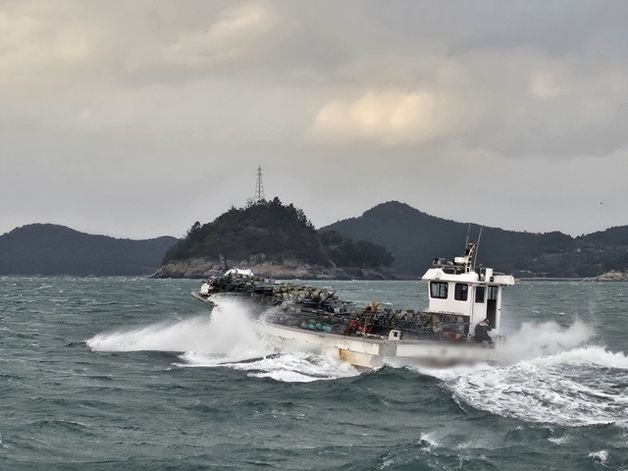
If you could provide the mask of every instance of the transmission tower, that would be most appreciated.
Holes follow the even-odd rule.
[[[262,170],[261,165],[259,165],[257,171],[257,179],[254,197],[255,202],[259,202],[265,199],[263,183],[262,174]]]

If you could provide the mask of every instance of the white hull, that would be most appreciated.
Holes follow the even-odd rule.
[[[424,341],[420,340],[398,341],[386,340],[364,337],[356,337],[325,333],[260,322],[256,322],[259,333],[263,336],[269,338],[270,342],[282,351],[310,351],[323,354],[351,364],[359,368],[377,368],[387,363],[407,365],[437,366],[494,361],[495,349],[475,344],[464,344],[442,341]]]

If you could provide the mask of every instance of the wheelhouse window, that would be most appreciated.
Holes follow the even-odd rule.
[[[496,301],[497,299],[498,287],[496,286],[489,286],[488,289],[488,298],[486,298],[490,301]]]
[[[455,300],[464,301],[468,300],[468,285],[466,284],[460,283],[456,283],[455,286],[455,291],[454,296]]]
[[[484,303],[485,299],[485,287],[483,286],[477,286],[475,289],[475,302],[478,303]]]
[[[430,296],[433,298],[443,299],[447,299],[448,295],[448,283],[444,282],[430,282]]]

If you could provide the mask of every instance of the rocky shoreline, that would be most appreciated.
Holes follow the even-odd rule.
[[[612,270],[604,273],[594,278],[596,281],[611,282],[628,282],[628,269],[623,271],[619,270]]]
[[[327,267],[295,261],[285,261],[281,262],[269,261],[243,260],[245,261],[229,261],[227,266],[251,270],[258,276],[275,279],[346,280],[358,279],[365,280],[389,280],[404,279],[384,269],[374,269],[338,267],[331,266]],[[205,279],[214,274],[224,271],[225,265],[224,261],[202,258],[191,258],[183,260],[171,260],[167,262],[155,273],[150,277],[155,278],[180,278]]]

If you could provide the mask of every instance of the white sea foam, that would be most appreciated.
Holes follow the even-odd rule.
[[[211,316],[206,314],[192,317],[177,321],[169,321],[152,324],[142,328],[98,334],[85,342],[91,349],[97,351],[155,351],[188,352],[196,354],[209,354],[234,360],[259,357],[268,354],[271,350],[256,334],[253,323],[250,322],[246,308],[235,300],[225,299],[212,311]]]
[[[621,352],[611,352],[602,347],[596,346],[586,346],[562,352],[552,355],[531,360],[532,363],[543,365],[552,365],[561,364],[577,366],[588,366],[628,370],[628,356]]]
[[[310,353],[277,353],[274,347],[266,342],[257,331],[255,323],[251,322],[246,306],[237,300],[223,297],[209,315],[196,316],[174,322],[162,322],[135,329],[99,334],[86,341],[87,345],[94,351],[157,351],[184,352],[178,357],[181,361],[175,364],[181,367],[225,367],[248,372],[251,377],[268,378],[288,382],[306,382],[338,378],[357,375],[358,371],[350,365],[323,356]]]
[[[549,437],[547,440],[557,445],[562,445],[568,442],[569,441],[569,437],[565,435],[558,437]]]
[[[230,362],[219,361],[206,355],[192,355],[187,353],[179,357],[185,362],[179,366],[196,367],[213,367],[220,366],[248,372],[250,377],[269,378],[286,382],[309,382],[319,380],[328,380],[353,376],[360,373],[350,365],[323,356],[303,353],[281,353],[243,362],[234,361]]]
[[[532,359],[557,353],[579,346],[588,341],[593,336],[593,330],[581,321],[577,321],[566,329],[555,322],[536,323],[523,323],[519,330],[509,335],[504,343],[497,344],[496,349],[498,360],[503,363],[512,363],[522,360]]]
[[[439,445],[438,441],[435,438],[433,433],[421,433],[420,436],[419,440],[419,444],[420,444],[424,445],[426,449],[430,449],[434,447],[438,447]]]
[[[605,450],[599,450],[601,451],[593,452],[589,453],[588,456],[601,463],[602,464],[606,464],[608,460],[608,452]]]
[[[586,342],[591,334],[590,330],[579,323],[562,330],[554,323],[537,326],[527,324],[511,338],[510,343],[516,338],[522,344],[515,348],[506,344],[508,355],[500,358],[504,363],[497,365],[483,364],[445,369],[418,368],[420,372],[439,378],[453,392],[454,397],[478,409],[485,410],[495,414],[533,422],[552,423],[567,426],[576,426],[613,423],[624,426],[628,423],[628,395],[622,386],[628,379],[628,357],[620,352],[615,353],[598,346],[578,346],[578,342]],[[532,335],[539,330],[544,330],[548,334]]]

